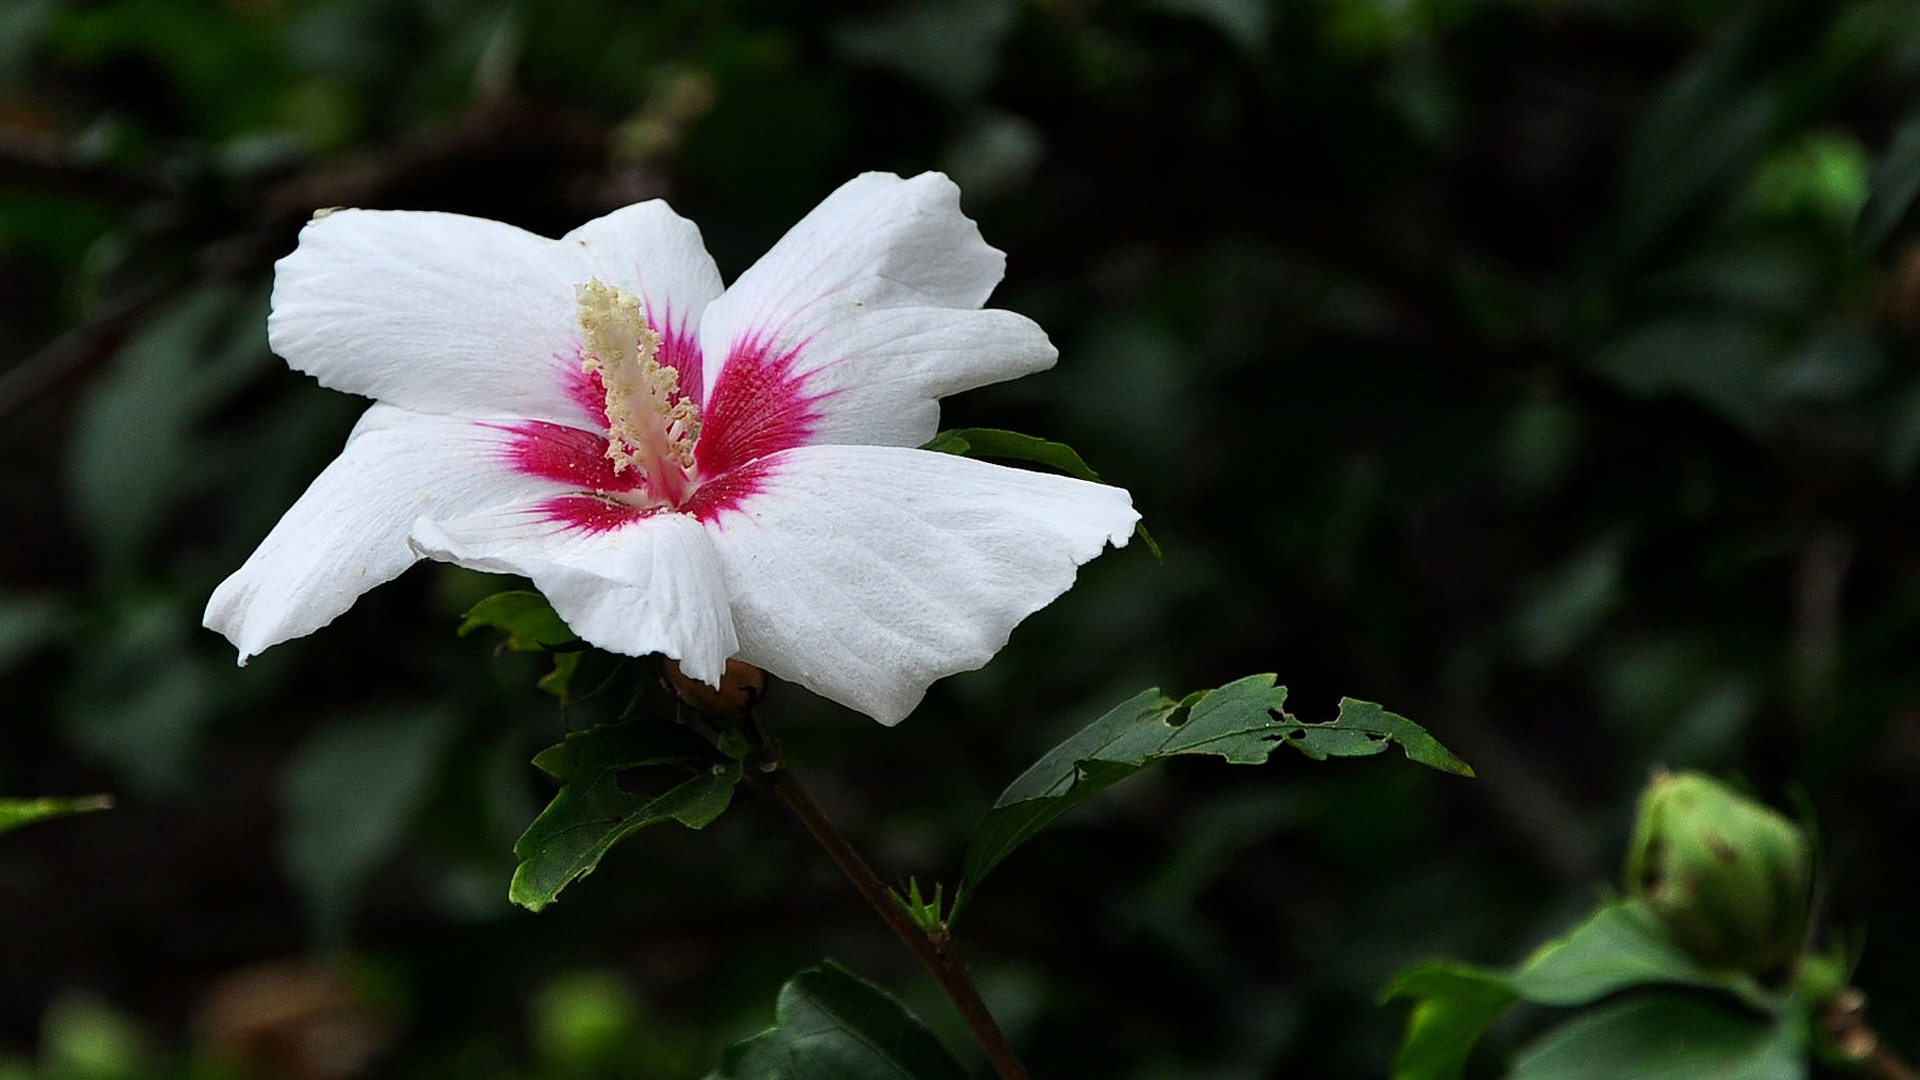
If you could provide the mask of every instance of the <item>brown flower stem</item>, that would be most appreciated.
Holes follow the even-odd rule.
[[[1863,1074],[1876,1080],[1920,1080],[1920,1073],[1886,1046],[1866,1020],[1866,997],[1858,988],[1850,987],[1841,991],[1821,1012],[1820,1023],[1830,1046]]]
[[[1920,1073],[1916,1073],[1912,1067],[1881,1045],[1876,1048],[1860,1066],[1862,1072],[1879,1080],[1920,1080]]]
[[[1028,1080],[1028,1075],[1007,1038],[995,1021],[966,970],[953,951],[951,938],[943,929],[933,932],[923,931],[833,823],[823,814],[775,751],[751,774],[794,814],[850,880],[857,891],[920,960],[960,1012],[1001,1080]],[[755,731],[756,740],[765,748],[770,744]]]

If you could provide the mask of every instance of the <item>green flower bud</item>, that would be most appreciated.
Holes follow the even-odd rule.
[[[1627,889],[1660,918],[1675,941],[1705,965],[1767,976],[1779,972],[1798,954],[1807,928],[1812,870],[1808,839],[1793,822],[1702,773],[1657,773],[1642,797],[1635,832],[1626,863]]]

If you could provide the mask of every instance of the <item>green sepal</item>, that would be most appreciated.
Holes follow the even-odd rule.
[[[920,1021],[882,989],[830,961],[794,975],[779,991],[774,1026],[725,1050],[720,1065],[706,1080],[966,1080],[967,1073]]]
[[[73,798],[0,799],[0,834],[35,822],[57,817],[110,809],[114,802],[108,794]]]
[[[506,651],[552,653],[555,666],[537,681],[538,687],[557,697],[564,703],[570,703],[571,681],[578,668],[585,646],[558,615],[542,594],[526,590],[510,590],[494,594],[480,601],[466,612],[456,634],[465,637],[478,628],[490,627],[507,635],[500,648]]]
[[[1466,964],[1438,960],[1400,972],[1382,993],[1381,1001],[1409,1000],[1413,1002],[1402,1043],[1394,1060],[1392,1080],[1453,1080],[1462,1075],[1472,1049],[1487,1029],[1518,997],[1509,978],[1504,973]]]
[[[671,820],[695,829],[703,828],[725,811],[742,773],[741,762],[719,756],[705,740],[677,725],[656,718],[598,726],[574,734],[536,756],[533,764],[562,782],[561,789],[515,844],[514,852],[520,861],[510,885],[510,899],[532,910],[541,910],[571,883],[591,872],[614,844],[641,828]],[[682,767],[693,775],[656,797],[624,791],[618,780],[623,771],[644,766]]]
[[[1152,688],[1121,704],[1050,751],[1005,789],[977,829],[969,846],[954,904],[954,918],[982,879],[1010,853],[1062,814],[1149,764],[1175,755],[1212,754],[1236,764],[1262,764],[1282,744],[1316,761],[1336,756],[1369,756],[1396,744],[1414,761],[1450,773],[1471,777],[1472,770],[1418,725],[1373,703],[1343,698],[1334,721],[1306,724],[1283,711],[1287,692],[1270,673],[1252,676],[1175,701]]]
[[[962,428],[939,432],[922,449],[969,457],[1024,461],[1042,465],[1078,479],[1096,483],[1104,482],[1073,447],[1063,443],[1001,429],[985,428]],[[1162,550],[1141,522],[1136,525],[1136,534],[1157,560],[1165,561]]]

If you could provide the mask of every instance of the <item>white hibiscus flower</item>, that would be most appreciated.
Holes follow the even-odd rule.
[[[341,451],[241,568],[214,592],[204,619],[248,656],[331,622],[361,594],[424,557],[529,577],[582,639],[621,654],[664,653],[694,677],[714,684],[734,656],[892,725],[914,709],[932,680],[986,663],[1018,622],[1068,589],[1080,564],[1128,538],[1137,518],[1125,490],[916,449],[937,432],[939,397],[1050,367],[1057,354],[1038,325],[1014,313],[980,308],[1003,273],[1004,255],[984,243],[945,176],[866,174],[839,188],[726,290],[694,226],[657,201],[626,207],[552,241],[497,222],[441,213],[344,210],[316,218],[277,269],[268,334],[274,351],[327,386],[376,399]]]

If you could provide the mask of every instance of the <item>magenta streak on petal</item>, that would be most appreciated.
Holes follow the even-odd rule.
[[[672,319],[671,308],[666,308],[658,319],[649,308],[648,325],[662,338],[658,358],[660,363],[677,371],[681,392],[691,396],[698,408],[703,398],[703,359],[696,339],[684,320],[676,324]],[[569,356],[557,356],[566,372],[566,393],[582,410],[584,420],[604,430],[609,426],[605,406],[606,388],[601,374],[584,370],[585,353],[583,344],[575,343]]]
[[[551,480],[590,492],[630,492],[643,487],[638,471],[615,473],[613,461],[607,457],[607,438],[592,432],[542,421],[524,421],[514,425],[492,425],[510,436],[500,449],[507,463],[518,472]]]
[[[794,371],[803,344],[775,357],[760,339],[747,339],[735,344],[725,362],[703,414],[702,431],[694,452],[701,476],[717,478],[763,456],[805,444],[821,416],[816,407],[823,396],[806,392],[804,376]]]
[[[544,520],[589,533],[601,533],[628,526],[655,514],[676,512],[664,506],[640,507],[586,493],[575,493],[548,497],[533,508]],[[678,510],[703,523],[723,523],[723,515],[737,510],[777,472],[774,459],[760,459],[702,484]]]
[[[664,307],[657,316],[650,306],[647,311],[648,327],[661,335],[661,344],[658,356],[660,363],[678,372],[680,392],[691,397],[697,407],[701,405],[704,391],[703,378],[703,359],[696,339],[690,331],[684,319],[675,322],[671,307]]]
[[[730,511],[738,511],[744,502],[764,487],[765,482],[777,473],[776,459],[763,457],[703,482],[680,509],[703,523],[723,523],[723,515]]]
[[[659,512],[661,508],[642,508],[588,494],[566,494],[549,498],[536,505],[535,509],[544,520],[589,533],[602,533],[626,526]]]
[[[585,421],[605,431],[610,427],[606,411],[606,392],[603,379],[598,372],[587,372],[584,368],[584,345],[576,343],[572,350],[570,364],[561,356],[566,372],[566,393],[581,409]]]

